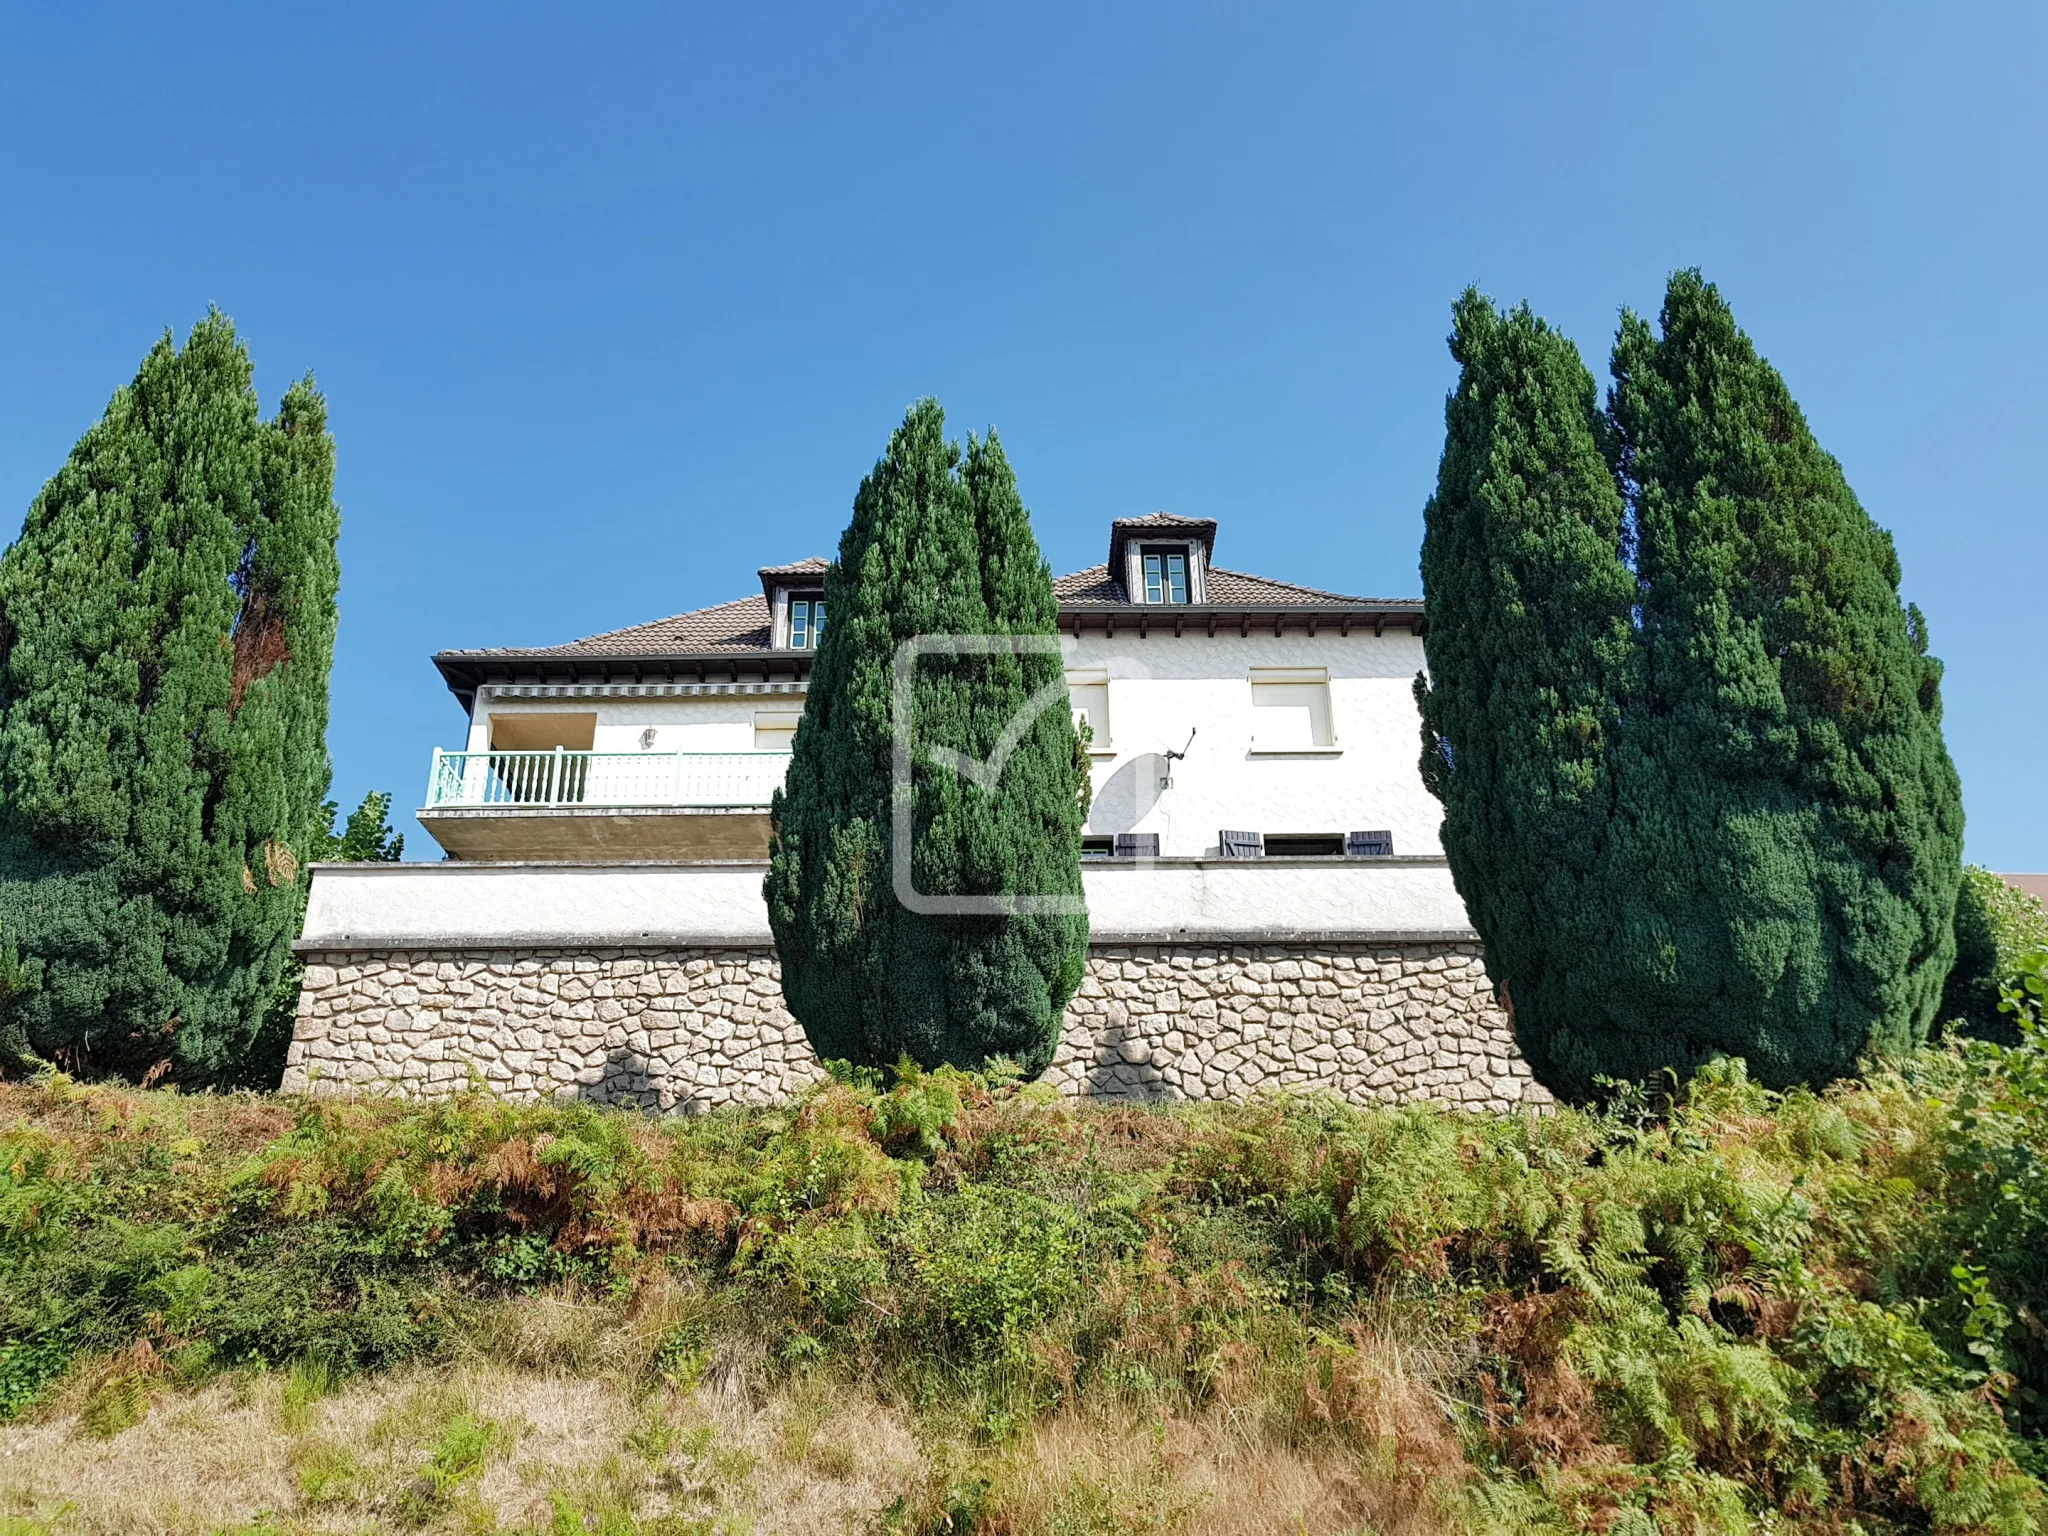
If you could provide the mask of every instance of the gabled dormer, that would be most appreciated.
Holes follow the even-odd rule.
[[[770,614],[770,648],[780,650],[815,651],[825,625],[823,579],[829,562],[817,556],[785,565],[761,568],[759,573]]]
[[[1186,518],[1162,511],[1142,517],[1113,521],[1107,572],[1120,582],[1131,603],[1149,606],[1199,605],[1208,601],[1208,572],[1217,526],[1215,520]]]

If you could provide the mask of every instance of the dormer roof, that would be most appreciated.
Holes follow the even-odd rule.
[[[1127,546],[1133,539],[1141,542],[1160,539],[1183,540],[1201,545],[1204,564],[1210,564],[1218,525],[1214,519],[1185,518],[1169,512],[1159,511],[1140,517],[1114,520],[1112,524],[1107,566],[1110,571],[1122,570]]]
[[[758,574],[762,584],[764,597],[772,604],[774,591],[780,587],[810,587],[821,583],[830,562],[823,557],[813,556],[786,564],[760,568]]]

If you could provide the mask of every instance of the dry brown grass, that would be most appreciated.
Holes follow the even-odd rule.
[[[1329,1446],[1296,1446],[1218,1415],[1195,1420],[1075,1413],[1040,1424],[1002,1472],[993,1491],[993,1528],[1009,1536],[1046,1532],[1174,1532],[1184,1536],[1323,1536],[1367,1532],[1380,1536],[1425,1536],[1461,1529],[1430,1492]]]
[[[352,1385],[293,1413],[284,1377],[245,1378],[159,1399],[140,1422],[107,1438],[95,1434],[75,1411],[0,1427],[0,1513],[44,1523],[55,1536],[205,1536],[243,1529],[267,1513],[266,1531],[316,1533],[403,1530],[470,1533],[550,1531],[557,1496],[595,1522],[605,1512],[647,1522],[670,1513],[734,1531],[844,1535],[921,1476],[918,1442],[899,1417],[857,1394],[837,1392],[822,1409],[799,1390],[765,1398],[710,1389],[635,1397],[605,1380],[477,1363],[448,1372],[413,1371]],[[481,1470],[438,1499],[427,1496],[422,1474],[454,1422],[463,1418],[492,1428]],[[800,1438],[789,1434],[792,1416],[804,1422]]]
[[[1137,1533],[1429,1536],[1459,1528],[1447,1502],[1462,1473],[1433,1401],[1388,1359],[1310,1395],[1304,1425],[1253,1408],[1165,1418],[1108,1404],[1043,1419],[1007,1449],[921,1442],[911,1423],[858,1389],[817,1376],[764,1389],[761,1376],[737,1364],[688,1391],[625,1392],[613,1374],[587,1375],[480,1358],[449,1371],[411,1371],[352,1384],[322,1399],[280,1374],[219,1381],[192,1393],[162,1392],[137,1424],[108,1436],[93,1431],[80,1394],[36,1422],[0,1425],[0,1515],[25,1516],[55,1536],[211,1536],[256,1528],[296,1536],[388,1530],[484,1534],[553,1531],[559,1501],[593,1529],[609,1513],[619,1530],[652,1529],[667,1515],[708,1536],[806,1536],[888,1529],[891,1504],[903,1529],[964,1475],[986,1483],[982,1517],[994,1536]],[[457,1424],[484,1425],[490,1441],[480,1469],[435,1498],[425,1492],[435,1453]]]

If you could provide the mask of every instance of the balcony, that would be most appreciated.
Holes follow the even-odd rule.
[[[787,751],[664,752],[534,751],[450,752],[436,749],[420,821],[451,856],[458,859],[578,861],[764,858],[768,841],[768,807],[791,759]]]

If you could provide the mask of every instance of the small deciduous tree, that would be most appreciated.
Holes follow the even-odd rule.
[[[774,802],[771,865],[765,888],[789,1005],[822,1057],[887,1068],[906,1056],[924,1066],[979,1067],[1000,1056],[1036,1075],[1050,1063],[1064,1010],[1085,966],[1086,916],[1076,913],[943,914],[908,910],[895,896],[891,828],[892,678],[899,645],[918,636],[1054,635],[1057,604],[1011,470],[993,433],[962,450],[947,438],[937,402],[914,405],[861,488],[824,591],[832,622],[820,646],[786,784]],[[910,827],[915,890],[930,896],[1080,896],[1081,793],[1086,771],[1066,706],[1032,709],[1064,676],[1058,654],[928,656],[912,674]],[[1028,717],[988,785],[931,762],[935,745],[979,762],[993,760],[1007,728]]]
[[[388,821],[393,796],[388,792],[369,791],[338,833],[333,825],[338,812],[338,803],[330,801],[323,805],[324,830],[314,844],[313,859],[317,862],[398,862],[402,857],[405,837],[394,833]]]

